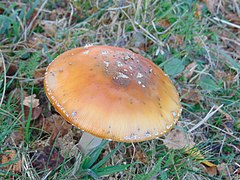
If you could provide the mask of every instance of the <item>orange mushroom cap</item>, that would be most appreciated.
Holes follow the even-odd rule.
[[[91,46],[89,47],[77,48],[67,51],[56,58],[48,67],[45,76],[44,85],[47,96],[55,108],[68,122],[81,129],[100,138],[126,142],[138,142],[153,139],[161,136],[170,130],[177,121],[180,115],[181,108],[179,96],[174,86],[167,75],[151,61],[129,50],[117,47],[105,46]]]

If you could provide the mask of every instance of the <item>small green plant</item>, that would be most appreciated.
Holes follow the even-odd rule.
[[[122,144],[120,142],[115,149],[110,152],[107,156],[105,156],[100,160],[98,160],[101,153],[103,149],[108,143],[108,141],[104,141],[100,144],[101,145],[89,153],[85,155],[83,159],[79,169],[77,173],[80,177],[87,177],[89,176],[95,179],[100,179],[101,176],[111,175],[112,174],[126,170],[130,165],[130,164],[123,165],[105,166],[103,165],[108,161],[109,161],[112,156],[117,152]]]

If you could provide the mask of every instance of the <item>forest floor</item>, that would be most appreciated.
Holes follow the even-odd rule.
[[[240,179],[240,62],[240,3],[236,0],[229,0],[175,1],[163,0],[159,1],[149,0],[128,1],[124,0],[116,1],[106,0],[98,1],[90,0],[38,1],[23,1],[0,1],[0,8],[0,178],[6,179],[143,179]],[[178,123],[174,130],[163,137],[149,141],[131,144],[105,141],[97,148],[89,154],[84,155],[78,147],[78,142],[82,134],[80,130],[65,122],[63,118],[55,111],[44,93],[43,80],[46,68],[53,59],[62,53],[72,48],[84,46],[88,44],[117,46],[129,49],[151,60],[168,74],[180,94],[183,111]]]

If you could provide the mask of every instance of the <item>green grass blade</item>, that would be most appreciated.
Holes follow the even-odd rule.
[[[117,149],[118,151],[121,146],[121,144],[120,144],[106,156],[100,161],[91,168],[94,170],[95,170],[100,167],[108,161],[112,155],[116,153]]]
[[[110,166],[103,168],[97,169],[99,170],[95,173],[99,176],[103,176],[112,174],[126,170],[126,168],[127,168],[132,165],[128,164],[126,165],[120,165]]]

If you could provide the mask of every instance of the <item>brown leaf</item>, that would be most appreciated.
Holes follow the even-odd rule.
[[[227,72],[223,70],[219,70],[219,69],[215,71],[214,76],[217,80],[224,80],[222,81],[226,82],[227,85],[231,85],[235,80],[235,78],[236,76],[230,72]]]
[[[43,120],[43,128],[47,133],[51,134],[51,142],[53,142],[59,133],[60,138],[61,137],[68,133],[72,126],[72,125],[66,122],[61,116],[55,114]]]
[[[68,133],[69,129],[71,129],[72,126],[64,120],[64,118],[58,115],[55,114],[47,118],[46,119],[44,123],[44,130],[49,133],[53,133],[51,132],[56,131],[60,132],[60,135],[63,136]]]
[[[215,9],[219,3],[219,0],[202,0],[203,3],[205,3],[208,9],[211,13],[214,13],[215,11]]]
[[[202,99],[203,101],[203,98],[200,93],[197,89],[183,89],[181,94],[183,95],[181,97],[184,102],[195,104],[199,103]]]
[[[40,107],[39,106],[39,99],[36,99],[36,95],[34,94],[29,96],[28,96],[24,98],[23,102],[24,108],[24,115],[25,119],[28,119],[29,117],[30,112],[31,114],[31,120],[35,120],[39,117],[42,112],[42,108]]]
[[[170,149],[179,149],[186,148],[184,147],[190,148],[194,147],[195,144],[191,136],[183,131],[178,129],[174,129],[168,133],[163,141],[166,147],[168,147]]]
[[[78,142],[74,139],[74,135],[72,130],[69,130],[67,134],[62,137],[58,137],[56,146],[58,146],[60,150],[61,155],[64,157],[66,155],[70,156],[75,157],[79,154],[80,150],[76,144]]]
[[[34,72],[34,78],[37,79],[36,84],[43,84],[45,72],[46,72],[46,68],[38,68],[40,69],[36,69]]]
[[[23,142],[24,138],[24,129],[22,128],[18,128],[17,130],[13,132],[11,136],[11,140],[13,141],[15,145],[19,145]]]
[[[147,162],[147,158],[146,154],[141,151],[142,150],[137,150],[137,151],[134,156],[134,159],[137,161],[141,161],[142,163],[146,163]]]
[[[16,73],[18,70],[18,66],[17,62],[12,62],[11,64],[10,62],[6,75],[9,76],[13,76],[15,73],[16,75]]]
[[[47,37],[54,37],[56,33],[57,29],[57,27],[55,23],[55,21],[47,21],[43,20],[41,23],[41,25],[44,31],[44,35]]]
[[[13,173],[21,173],[21,160],[17,158],[17,155],[15,150],[7,150],[3,153],[5,154],[0,154],[0,160],[1,158],[0,163],[1,165],[5,164],[10,163],[10,164],[7,165],[2,167],[3,170],[10,171]],[[15,163],[11,163],[9,162],[11,161],[15,161],[16,159],[16,162]]]
[[[36,95],[34,94],[29,96],[28,96],[24,98],[23,103],[23,105],[28,107],[31,108],[35,108],[39,106],[39,99],[36,99]]]
[[[232,166],[228,165],[224,163],[220,163],[222,164],[217,165],[218,174],[221,175],[226,176],[230,176],[228,175],[233,173],[233,169]]]
[[[208,39],[207,36],[201,35],[203,36],[195,36],[193,39],[194,42],[200,46],[203,47],[206,40]]]
[[[202,165],[202,169],[205,174],[207,174],[212,177],[217,175],[217,168],[218,167],[214,166],[209,167]]]
[[[169,45],[173,48],[175,47],[175,48],[183,45],[184,40],[184,36],[178,35],[172,35],[168,40]]]
[[[184,72],[183,70],[183,75],[186,79],[190,79],[192,77],[193,73],[197,66],[196,62],[193,62],[191,63],[186,66]]]
[[[158,25],[163,27],[166,28],[170,27],[171,25],[170,21],[166,19],[161,19],[158,24]]]
[[[41,45],[43,43],[43,39],[41,38],[40,37],[40,36],[34,34],[33,36],[32,34],[32,36],[28,38],[28,43],[27,43],[30,48],[38,49],[42,48]]]
[[[201,19],[202,15],[202,10],[203,12],[204,7],[202,3],[197,2],[196,5],[196,9],[194,13],[194,15],[197,19]]]
[[[33,108],[32,109],[26,106],[24,106],[24,115],[25,119],[28,119],[29,117],[30,112],[31,114],[31,120],[35,120],[39,118],[38,117],[41,115],[42,111],[42,108],[41,107],[37,107]]]
[[[64,159],[57,150],[56,148],[49,146],[45,146],[43,149],[41,148],[35,150],[36,153],[33,155],[32,159],[33,159],[32,163],[33,167],[37,169],[39,171],[43,171],[47,169],[48,170],[53,170],[62,164],[62,163]]]

